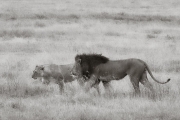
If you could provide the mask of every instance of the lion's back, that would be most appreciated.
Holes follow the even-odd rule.
[[[58,76],[58,75],[63,77],[64,81],[65,82],[69,82],[73,81],[73,79],[70,72],[71,72],[72,66],[71,64],[65,65],[58,65],[54,64],[50,64],[48,65],[44,65],[45,67],[45,72],[46,70],[45,75],[46,73],[49,77],[53,77]]]

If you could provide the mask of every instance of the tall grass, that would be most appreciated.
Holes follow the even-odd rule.
[[[0,81],[0,119],[7,120],[11,119],[16,120],[37,120],[41,119],[48,120],[52,119],[57,120],[61,119],[64,120],[96,120],[107,120],[111,119],[115,120],[119,119],[126,120],[137,120],[141,119],[146,120],[159,119],[164,120],[175,119],[179,119],[179,106],[180,84],[179,80],[180,62],[178,57],[180,53],[179,30],[179,16],[178,11],[180,3],[176,0],[166,1],[159,0],[157,1],[151,0],[147,1],[133,0],[128,1],[124,0],[119,1],[117,0],[106,1],[102,0],[94,1],[96,0],[75,0],[71,1],[65,0],[61,1],[57,0],[51,1],[46,0],[42,1],[37,0],[3,1],[1,0],[0,23]],[[101,96],[98,95],[95,89],[91,89],[90,93],[84,93],[76,81],[65,84],[65,93],[62,95],[59,94],[59,89],[57,84],[51,84],[48,86],[43,85],[37,80],[31,78],[32,72],[36,65],[47,64],[66,64],[73,63],[75,55],[82,53],[101,53],[113,60],[131,58],[138,58],[144,60],[150,67],[155,77],[160,81],[164,81],[168,78],[172,79],[168,84],[162,85],[157,84],[148,76],[149,81],[152,83],[156,93],[156,100],[151,100],[151,92],[142,85],[140,85],[141,93],[141,97],[133,97],[133,88],[127,76],[121,80],[111,82],[113,89],[112,93],[107,95],[102,84],[100,84]]]

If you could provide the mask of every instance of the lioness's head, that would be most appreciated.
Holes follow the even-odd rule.
[[[79,78],[83,76],[82,73],[81,63],[81,59],[75,59],[75,62],[71,71],[71,75],[75,78],[75,77],[79,77]]]
[[[36,66],[34,71],[33,72],[32,77],[33,79],[37,79],[38,77],[42,77],[44,72],[44,66]]]

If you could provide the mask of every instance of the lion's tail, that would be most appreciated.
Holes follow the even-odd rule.
[[[170,81],[170,77],[166,82],[161,82],[156,79],[153,75],[150,69],[149,70],[149,66],[143,61],[144,65],[145,63],[146,69],[154,81],[161,84],[165,84],[169,82]]]

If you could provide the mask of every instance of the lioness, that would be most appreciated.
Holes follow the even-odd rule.
[[[119,80],[123,78],[127,75],[129,75],[131,82],[134,88],[136,94],[139,94],[140,92],[139,86],[139,82],[143,84],[146,87],[150,89],[154,97],[154,90],[152,85],[148,80],[146,71],[148,71],[148,72],[154,81],[158,82],[156,83],[164,84],[170,81],[170,79],[169,79],[165,82],[161,82],[154,78],[147,64],[143,61],[139,59],[133,59],[117,60],[115,61],[109,60],[105,62],[100,62],[102,58],[103,60],[105,56],[93,54],[86,55],[82,54],[83,55],[77,55],[75,58],[75,62],[72,72],[75,75],[80,76],[84,75],[84,71],[86,71],[90,68],[92,72],[88,74],[92,74],[91,75],[89,79],[89,82],[86,87],[86,91],[88,91],[95,82],[96,84],[97,79],[99,79],[105,83],[109,84],[109,81],[114,80]],[[90,62],[88,61],[96,61],[97,64],[97,59],[99,64],[94,65],[96,66],[95,67],[89,64]],[[94,56],[92,60],[90,56]],[[88,60],[84,57],[87,56],[88,58]]]
[[[48,64],[46,65],[42,65],[36,66],[34,72],[33,70],[32,78],[35,79],[39,78],[41,79],[43,84],[47,84],[47,85],[51,82],[53,82],[59,85],[59,88],[61,95],[64,91],[64,83],[71,82],[77,79],[77,80],[80,85],[80,86],[84,86],[84,82],[83,77],[79,79],[71,74],[71,70],[73,66],[73,64],[62,65]],[[97,89],[97,90],[99,94],[99,88],[98,84],[94,84],[93,87]]]

